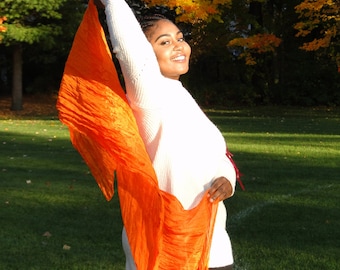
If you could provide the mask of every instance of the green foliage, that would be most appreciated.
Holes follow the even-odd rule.
[[[32,44],[36,43],[41,42],[47,47],[51,47],[55,45],[54,40],[50,37],[61,35],[62,31],[61,27],[56,25],[41,25],[33,27],[31,26],[25,26],[23,25],[19,27],[16,25],[11,24],[7,26],[7,31],[5,35],[4,43],[8,45],[12,44],[15,42],[25,43]]]
[[[294,26],[299,20],[295,8],[302,0],[263,0],[259,1],[233,0],[231,6],[220,7],[219,12],[223,22],[212,19],[209,23],[202,21],[193,25],[187,23],[182,25],[192,47],[191,70],[183,79],[188,88],[203,106],[229,106],[235,104],[249,105],[280,104],[309,106],[320,105],[340,105],[339,89],[340,85],[340,75],[336,60],[328,57],[337,53],[337,47],[324,48],[318,52],[306,52],[299,49],[307,38],[296,37]],[[12,58],[10,49],[4,48],[4,44],[13,45],[19,42],[23,45],[24,68],[23,73],[24,92],[34,92],[57,91],[67,57],[75,34],[87,4],[87,0],[48,0],[44,1],[2,0],[0,4],[0,17],[7,16],[5,24],[9,31],[0,33],[5,37],[2,41],[0,67],[2,71],[11,69],[10,59]],[[235,38],[248,37],[260,33],[269,33],[281,38],[282,42],[276,53],[253,53],[256,63],[254,67],[246,66],[244,60],[238,58],[244,51],[242,47],[228,49],[227,44]],[[128,0],[137,13],[145,13],[145,5],[139,0]],[[175,17],[176,13],[163,6],[158,6],[150,10]],[[12,73],[8,72],[9,81]],[[6,91],[4,86],[0,92]],[[7,59],[3,60],[4,53]]]
[[[34,23],[39,18],[55,19],[60,19],[61,15],[58,10],[62,4],[66,2],[66,0],[47,1],[35,0],[3,0],[1,3],[2,13],[6,15],[6,16],[10,14],[8,18],[9,22],[18,23],[25,21],[27,23]]]
[[[283,0],[275,1],[269,0],[267,1],[252,1],[252,6],[246,1],[233,1],[231,10],[226,9],[223,15],[224,24],[213,21],[206,25],[200,25],[198,29],[194,28],[192,34],[193,59],[190,72],[185,78],[185,82],[198,100],[202,106],[222,106],[226,107],[234,104],[251,105],[279,104],[308,106],[323,105],[340,106],[339,98],[340,76],[335,60],[328,56],[335,53],[327,49],[322,53],[300,51],[301,39],[295,37],[296,32],[293,26],[298,20],[298,16],[295,11],[295,6],[299,4],[300,0],[287,1]],[[236,38],[253,36],[259,33],[272,33],[283,40],[275,53],[256,53],[252,54],[257,63],[252,67],[246,66],[244,61],[238,57],[244,53],[244,48],[228,48],[227,44]]]
[[[0,17],[4,16],[7,20],[3,23],[7,30],[3,34],[4,38],[2,42],[8,46],[18,43],[36,44],[43,50],[62,47],[69,50],[72,39],[79,24],[86,6],[83,0],[53,0],[39,1],[23,0],[19,1],[15,0],[4,0],[0,2]]]
[[[13,0],[3,0],[0,4],[0,16],[5,16],[8,20],[3,24],[7,27],[7,31],[4,34],[4,38],[3,43],[9,45],[18,42],[31,44],[41,42],[43,42],[45,46],[53,46],[53,41],[52,37],[57,36],[61,34],[61,27],[57,25],[57,22],[62,19],[62,15],[59,10],[62,5],[67,1],[65,0],[53,1],[23,0],[19,1]]]
[[[69,0],[60,7],[60,12],[62,15],[62,20],[58,21],[57,26],[62,32],[54,38],[54,45],[51,47],[47,47],[40,43],[25,46],[24,57],[26,60],[24,64],[24,84],[26,92],[57,92],[58,90],[65,63],[73,41],[74,36],[82,18],[86,5],[83,0]]]
[[[35,1],[13,1],[5,0],[0,3],[0,17],[5,15],[7,19],[5,23],[7,30],[3,35],[4,37],[2,46],[10,47],[18,43],[22,44],[24,61],[23,74],[23,84],[25,92],[36,92],[57,91],[66,59],[71,47],[73,39],[82,17],[88,1],[81,0]],[[2,51],[5,55],[9,64],[12,57],[10,49],[5,48]],[[1,65],[1,68],[9,69],[12,65]],[[12,72],[9,72],[8,76],[9,82]]]

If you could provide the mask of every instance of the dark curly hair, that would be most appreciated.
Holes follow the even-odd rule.
[[[161,20],[165,20],[172,21],[168,19],[168,18],[161,14],[155,14],[151,15],[146,15],[138,18],[138,20],[142,29],[142,30],[147,37],[150,36],[150,32],[157,22]]]

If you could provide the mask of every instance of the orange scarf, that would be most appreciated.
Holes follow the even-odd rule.
[[[217,204],[211,204],[205,196],[198,206],[190,210],[184,210],[181,204],[174,196],[159,189],[155,172],[137,128],[136,122],[118,78],[106,40],[93,0],[90,0],[89,5],[77,33],[65,67],[57,104],[60,120],[69,127],[71,140],[74,146],[79,152],[89,167],[100,188],[107,200],[111,199],[114,193],[113,186],[114,179],[118,180],[118,190],[123,221],[127,234],[133,256],[138,270],[151,269],[177,270],[181,269],[192,270],[208,268],[209,252],[217,208]]]

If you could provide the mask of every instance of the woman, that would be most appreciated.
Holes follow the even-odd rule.
[[[207,190],[209,198],[212,203],[217,201],[219,205],[216,218],[210,253],[209,268],[214,269],[232,269],[233,259],[230,240],[225,228],[226,224],[226,211],[223,201],[234,194],[236,177],[233,165],[225,155],[226,145],[221,133],[202,111],[186,89],[182,85],[178,78],[188,71],[191,48],[185,41],[182,33],[175,24],[161,16],[154,16],[139,24],[132,12],[124,0],[101,0],[105,6],[106,17],[113,49],[119,61],[124,77],[128,99],[136,119],[140,132],[156,173],[160,189],[172,194],[179,200],[185,209],[191,209],[198,204]],[[123,246],[126,256],[126,269],[136,269],[125,231],[123,231]]]

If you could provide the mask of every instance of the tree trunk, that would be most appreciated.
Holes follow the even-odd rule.
[[[23,104],[22,106],[23,100],[22,77],[22,46],[20,45],[15,45],[13,51],[13,71],[12,92],[12,102],[11,109],[15,111],[22,110],[23,108]]]

